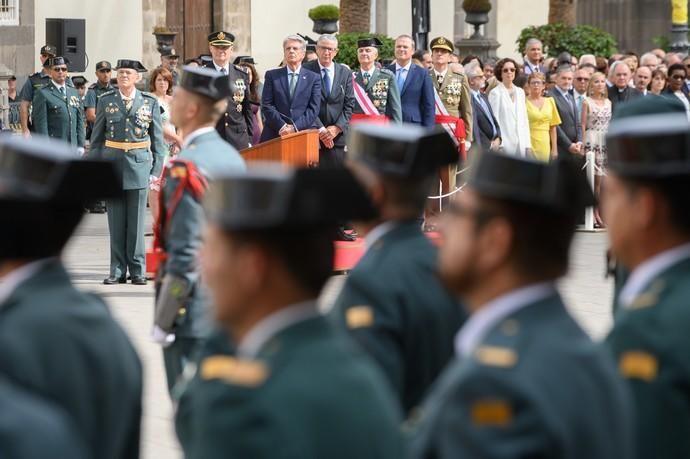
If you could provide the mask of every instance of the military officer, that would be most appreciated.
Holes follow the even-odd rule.
[[[228,75],[233,86],[233,92],[229,98],[226,111],[218,121],[216,128],[223,139],[239,151],[250,146],[251,133],[253,132],[253,115],[251,109],[249,87],[249,78],[246,72],[240,66],[231,64],[232,51],[234,50],[234,35],[228,32],[219,31],[208,35],[209,49],[212,57],[212,61],[205,61],[204,66],[218,71],[223,74]]]
[[[330,313],[336,323],[348,332],[376,362],[385,373],[404,411],[408,413],[416,406],[453,354],[453,339],[465,316],[459,304],[441,284],[436,274],[436,249],[422,233],[417,221],[435,177],[434,172],[442,165],[457,161],[457,150],[443,130],[430,134],[421,126],[409,125],[384,127],[359,124],[353,126],[348,143],[349,166],[366,186],[378,210],[377,218],[353,223],[357,232],[365,237],[366,253],[349,275]]]
[[[224,176],[213,181],[205,198],[209,220],[201,259],[204,277],[212,293],[215,318],[221,330],[202,347],[197,367],[188,367],[193,379],[180,383],[181,396],[176,417],[178,435],[187,458],[262,458],[339,459],[402,458],[403,454],[399,412],[383,380],[367,358],[356,351],[348,339],[334,329],[318,311],[315,300],[331,272],[333,260],[332,234],[338,221],[354,217],[368,217],[373,211],[363,190],[345,169],[254,169]]]
[[[687,345],[690,314],[688,303],[690,296],[690,209],[686,197],[690,174],[690,126],[682,103],[672,98],[646,101],[640,98],[621,107],[611,125],[607,140],[609,159],[606,193],[602,194],[602,204],[605,214],[612,251],[630,273],[620,293],[613,328],[606,340],[615,357],[620,374],[626,379],[633,393],[636,410],[636,435],[639,457],[678,458],[690,456],[690,406],[686,402],[690,396],[690,352]]]
[[[133,285],[146,285],[145,268],[144,225],[148,188],[157,190],[166,152],[163,137],[159,105],[154,95],[136,90],[135,85],[140,77],[139,72],[147,71],[140,62],[123,58],[116,63],[118,89],[102,94],[97,105],[96,117],[91,138],[91,153],[93,157],[115,161],[122,172],[121,194],[107,201],[111,256],[109,276],[103,281],[105,285],[125,283],[128,269]]]
[[[414,433],[410,457],[415,459],[484,458],[633,458],[633,412],[628,392],[606,350],[592,341],[569,314],[556,287],[556,281],[567,272],[570,246],[578,219],[586,207],[594,204],[593,193],[585,177],[574,164],[563,160],[547,164],[486,151],[473,164],[466,188],[451,205],[441,225],[444,242],[439,259],[439,270],[445,284],[462,299],[471,315],[456,336],[456,357],[439,378],[416,417],[409,422]]]
[[[118,192],[118,177],[112,163],[82,160],[69,145],[46,138],[25,139],[7,136],[0,139],[0,239],[2,246],[0,253],[0,373],[9,381],[63,411],[87,447],[87,458],[138,458],[139,449],[142,385],[142,368],[136,353],[125,333],[113,319],[105,302],[98,295],[82,293],[74,287],[60,259],[62,250],[83,216],[83,200],[111,196]],[[66,457],[61,450],[48,455],[35,457]],[[5,458],[4,441],[0,450]]]
[[[84,104],[87,122],[91,129],[96,119],[96,109],[98,101],[103,94],[111,91],[116,88],[110,83],[110,81],[112,70],[111,63],[107,61],[100,61],[96,63],[96,73],[97,81],[90,86],[89,87]]]
[[[173,87],[177,86],[179,82],[179,73],[177,68],[179,60],[179,55],[173,47],[165,51],[161,56],[161,67],[168,69],[171,73],[173,78]]]
[[[469,151],[473,137],[472,129],[473,125],[473,113],[470,95],[470,88],[466,76],[458,69],[449,67],[451,57],[454,51],[454,46],[451,41],[443,37],[437,37],[431,41],[430,46],[432,53],[432,69],[429,70],[437,98],[443,106],[448,115],[462,119],[465,130],[465,151]],[[441,184],[441,195],[446,195],[456,189],[457,164],[453,164],[439,170],[439,177]],[[435,231],[438,215],[441,209],[441,199],[429,200],[425,212],[425,221],[424,228],[428,231]],[[446,204],[450,199],[446,198],[442,202]],[[441,107],[436,107],[438,113]]]
[[[402,109],[399,89],[397,85],[395,75],[389,70],[385,68],[378,69],[375,64],[378,56],[378,46],[382,45],[381,41],[375,37],[358,40],[357,56],[360,67],[355,73],[355,81],[365,93],[369,100],[365,104],[372,104],[380,115],[385,115],[392,121],[396,123],[402,123]],[[355,106],[354,114],[367,114],[358,96],[358,102]]]
[[[216,121],[225,110],[228,98],[231,94],[229,77],[205,68],[185,67],[180,84],[176,89],[170,106],[171,122],[183,132],[183,148],[173,161],[169,162],[163,175],[161,197],[161,212],[156,226],[154,247],[159,248],[164,255],[156,277],[156,299],[154,333],[164,345],[164,360],[169,390],[173,386],[199,340],[207,331],[205,299],[197,268],[197,259],[204,219],[201,201],[207,183],[217,171],[237,170],[241,171],[245,169],[244,161],[236,150],[221,138],[214,128]],[[166,341],[171,334],[176,338],[171,344]]]
[[[47,44],[41,47],[39,58],[43,67],[40,71],[35,73],[30,76],[23,86],[18,96],[20,103],[20,122],[22,131],[25,136],[29,135],[32,128],[30,120],[30,109],[33,102],[34,93],[50,81],[50,77],[47,68],[49,65],[48,59],[57,55],[57,50],[54,46]]]
[[[60,139],[83,150],[85,138],[85,125],[84,110],[78,92],[74,87],[70,87],[66,85],[68,67],[63,57],[51,57],[48,62],[50,81],[41,88],[37,90],[34,98],[32,118],[35,133]]]

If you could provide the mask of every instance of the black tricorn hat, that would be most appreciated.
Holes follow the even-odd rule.
[[[568,159],[560,159],[547,163],[494,152],[486,151],[476,156],[471,165],[467,183],[470,188],[482,196],[512,202],[517,202],[544,208],[560,214],[576,217],[582,214],[585,208],[597,204],[594,195],[584,173],[575,161]]]
[[[247,64],[257,65],[253,57],[251,56],[237,56],[234,60],[234,62],[232,62],[236,65]]]
[[[458,162],[459,157],[457,148],[447,133],[440,126],[433,130],[425,129],[416,125],[388,125],[384,126],[375,124],[359,123],[351,128],[348,140],[348,153],[350,160],[363,163],[380,174],[406,178],[421,177],[433,174],[442,166]]]
[[[221,74],[214,69],[190,66],[184,66],[182,74],[179,84],[182,88],[200,95],[208,97],[214,100],[220,100],[230,96],[232,91],[230,76]]]
[[[125,68],[132,69],[138,72],[146,72],[147,70],[140,61],[136,60],[128,59],[119,59],[115,69],[117,70]]]
[[[265,165],[251,167],[245,172],[217,176],[206,194],[204,204],[209,220],[230,231],[261,230],[304,230],[333,227],[342,221],[358,219],[370,219],[376,217],[376,212],[366,192],[350,172],[344,168],[324,168],[294,169]]]
[[[81,203],[86,200],[115,197],[121,189],[120,179],[113,163],[108,161],[85,160],[80,157],[75,149],[63,143],[38,136],[27,139],[11,136],[1,136],[0,141],[0,202],[28,202],[52,204],[57,203]]]
[[[51,67],[61,65],[66,65],[70,62],[65,58],[61,56],[54,56],[56,57],[51,57],[46,61],[49,67],[50,66]]]
[[[626,103],[617,108],[607,134],[608,166],[611,171],[622,176],[654,178],[683,175],[690,175],[690,125],[684,105],[674,97],[643,97]]]
[[[81,87],[85,85],[89,82],[88,81],[84,76],[81,76],[77,75],[79,76],[74,76],[71,78],[73,83],[76,88]]]
[[[383,45],[383,43],[376,37],[371,37],[367,38],[361,39],[357,41],[357,48],[368,47],[379,47]]]

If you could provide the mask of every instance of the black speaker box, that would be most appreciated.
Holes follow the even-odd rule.
[[[69,63],[68,67],[70,72],[84,72],[86,68],[85,33],[85,19],[46,18],[46,44],[54,45],[57,49],[58,56],[62,56],[68,59]]]

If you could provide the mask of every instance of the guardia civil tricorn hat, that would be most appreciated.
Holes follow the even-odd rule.
[[[383,45],[383,43],[376,37],[371,37],[367,38],[361,39],[357,41],[357,46],[358,48],[369,47],[379,47]]]
[[[115,70],[126,69],[132,69],[138,72],[146,72],[147,70],[140,61],[131,59],[119,59],[116,66]]]
[[[179,85],[183,88],[194,93],[216,100],[220,100],[230,96],[232,92],[230,76],[221,74],[213,69],[207,68],[188,66],[184,66]]]

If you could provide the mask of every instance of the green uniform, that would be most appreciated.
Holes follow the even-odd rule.
[[[382,368],[393,388],[405,412],[409,412],[419,403],[430,386],[446,365],[453,354],[453,338],[466,317],[460,305],[441,284],[436,272],[437,250],[414,222],[398,223],[373,244],[349,275],[331,313],[334,319],[354,337]]]
[[[192,162],[207,179],[211,179],[216,171],[245,170],[245,164],[238,152],[220,137],[212,126],[204,132],[190,133],[189,140],[174,161],[169,162],[170,171],[164,176],[161,190],[163,197],[162,214],[166,214],[162,238],[164,243],[162,248],[167,255],[167,260],[161,264],[157,275],[156,294],[157,308],[172,308],[175,319],[172,330],[176,337],[175,342],[163,350],[169,390],[173,386],[196,344],[197,340],[207,335],[208,327],[206,319],[206,296],[199,277],[198,266],[198,256],[205,219],[200,197],[196,196],[184,183],[191,173],[185,165],[186,161]],[[174,285],[185,286],[177,295],[172,292],[161,300],[161,283],[167,275],[176,281],[168,284],[172,290]],[[179,187],[184,190],[179,198],[175,197]],[[171,214],[167,214],[168,209],[174,209]]]
[[[466,136],[466,140],[473,141],[473,111],[470,90],[466,76],[462,73],[448,68],[440,84],[434,69],[428,70],[433,83],[434,89],[438,94],[440,99],[450,116],[461,118],[464,122]]]
[[[84,104],[85,109],[90,108],[97,108],[97,103],[101,96],[106,93],[112,91],[116,88],[109,83],[104,87],[99,85],[99,83],[95,83],[90,86],[86,94],[86,98]]]
[[[5,381],[0,381],[0,449],[3,458],[14,459],[26,459],[56,457],[79,459],[89,457],[86,453],[83,443],[69,417],[60,409]]]
[[[177,431],[187,459],[232,458],[366,459],[381,458],[399,459],[403,457],[403,447],[399,424],[399,413],[379,374],[363,356],[317,312],[314,305],[281,309],[281,324],[276,331],[258,342],[252,350],[232,352],[227,340],[217,334],[202,347],[198,367],[194,376],[181,391],[176,418]]]
[[[78,90],[68,86],[64,87],[64,96],[51,80],[36,92],[34,98],[32,116],[34,132],[54,138],[60,139],[78,147],[83,147],[85,138],[85,119],[84,108],[80,100]]]
[[[33,103],[37,91],[47,85],[51,80],[50,76],[42,70],[29,76],[29,77],[22,87],[17,97],[18,101],[23,101]],[[74,87],[69,77],[65,84],[70,87]],[[33,126],[31,122],[29,122],[29,127],[30,131],[33,131]]]
[[[656,274],[629,304],[621,304],[617,309],[614,326],[606,341],[613,352],[621,375],[628,381],[636,403],[637,445],[640,458],[690,458],[690,406],[687,399],[690,394],[690,351],[687,344],[690,319],[690,254]],[[690,244],[684,249],[690,253]]]
[[[139,451],[142,384],[142,368],[136,353],[124,332],[113,320],[105,303],[97,296],[82,293],[74,288],[65,269],[57,259],[47,259],[34,266],[36,271],[14,289],[8,298],[0,304],[0,373],[22,388],[59,407],[74,420],[74,425],[87,446],[88,457],[107,459],[129,459],[138,457]]]
[[[157,179],[161,173],[166,152],[161,122],[159,105],[155,96],[136,90],[131,108],[127,110],[119,90],[102,94],[97,107],[97,112],[91,138],[91,157],[114,161],[122,172],[122,193],[121,197],[107,201],[111,254],[110,277],[125,278],[128,268],[132,277],[143,277],[145,273],[144,217],[148,188],[151,177]],[[138,148],[126,150],[121,146],[135,143],[140,144]],[[107,145],[106,142],[117,142],[115,147]]]
[[[363,78],[361,69],[354,73],[356,83],[360,85],[366,92],[369,98],[379,112],[379,114],[388,116],[393,122],[402,123],[402,110],[400,90],[397,86],[395,75],[387,69],[384,68],[380,69],[374,69],[366,83]],[[364,113],[359,104],[355,104],[354,113],[360,114]]]
[[[552,293],[536,298],[519,308],[495,317],[495,321],[467,349],[458,344],[460,354],[439,379],[414,422],[410,457],[415,459],[476,458],[528,458],[617,459],[632,458],[633,435],[632,422],[633,413],[625,386],[618,376],[607,352],[590,340],[567,312],[558,293],[552,288]],[[458,340],[461,344],[468,335],[461,332]],[[474,325],[471,318],[464,327]]]

